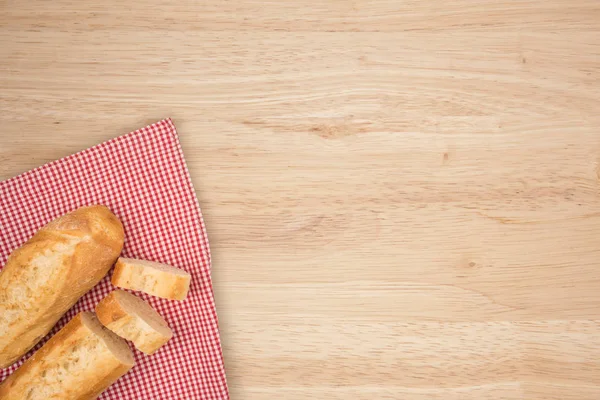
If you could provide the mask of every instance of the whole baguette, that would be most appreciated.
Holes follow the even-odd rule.
[[[82,312],[71,320],[38,351],[0,385],[0,400],[94,400],[108,387],[131,369],[134,364],[133,354],[124,340],[103,327],[92,312]]]
[[[123,225],[107,207],[98,205],[80,208],[53,221],[41,229],[25,244],[10,255],[6,264],[0,272],[0,368],[6,367],[14,363],[48,333],[65,312],[75,304],[79,298],[99,282],[107,273],[118,257],[123,247],[124,237]]]

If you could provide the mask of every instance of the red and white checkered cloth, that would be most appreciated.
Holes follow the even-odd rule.
[[[210,273],[210,251],[202,217],[175,128],[171,120],[167,119],[60,160],[53,162],[0,183],[0,265],[4,265],[10,253],[25,242],[41,227],[53,219],[82,206],[96,204],[105,204],[122,220],[126,236],[123,256],[162,262],[187,270],[192,276],[190,293],[184,302],[165,300],[137,293],[162,314],[174,331],[174,336],[169,343],[150,357],[135,350],[136,366],[98,398],[107,400],[229,399],[225,375]],[[63,317],[52,332],[26,356],[27,358],[79,311],[94,310],[95,305],[113,289],[108,275]],[[0,372],[0,381],[4,380],[22,361]]]

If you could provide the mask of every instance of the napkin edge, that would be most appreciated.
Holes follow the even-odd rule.
[[[18,174],[10,178],[0,181],[0,190],[4,186],[12,182],[30,175],[38,171],[59,163],[61,163],[74,157],[82,153],[86,153],[94,149],[104,147],[114,140],[121,140],[157,125],[165,124],[170,128],[169,130],[175,137],[180,148],[177,132],[171,118],[168,117],[125,134],[120,135],[106,140],[105,141],[95,145],[75,152],[71,154],[49,162],[30,169],[24,172]]]

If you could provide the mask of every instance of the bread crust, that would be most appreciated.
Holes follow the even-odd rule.
[[[134,295],[120,290],[115,290],[105,297],[96,307],[96,313],[100,322],[106,327],[122,338],[132,341],[137,349],[149,355],[154,353],[171,339],[172,333],[164,319],[148,304]],[[147,312],[154,314],[154,319],[158,321],[165,328],[160,331],[154,328],[140,315],[142,311],[134,312],[127,311],[119,299],[125,296],[130,296],[135,298],[147,308]]]
[[[82,312],[72,319],[38,351],[0,385],[0,400],[57,400],[61,399],[86,400],[96,399],[103,391],[132,368],[134,363],[132,354],[125,342],[110,332],[104,334],[115,336],[113,340],[121,342],[119,349],[123,353],[119,358],[90,326],[94,326],[97,331],[104,329],[92,312]]]
[[[70,308],[88,291],[105,276],[118,257],[123,248],[124,234],[123,226],[117,217],[105,206],[96,205],[80,208],[53,221],[42,228],[28,241],[10,255],[5,266],[0,273],[0,368],[4,368],[14,363],[44,337],[64,314]]]
[[[111,280],[112,284],[118,287],[146,293],[154,296],[172,300],[184,300],[188,295],[191,280],[191,276],[183,271],[177,270],[185,274],[175,274],[168,271],[162,271],[152,267],[151,265],[161,264],[147,261],[130,259],[121,257],[116,263],[115,267]],[[175,268],[168,266],[168,268],[175,269]]]

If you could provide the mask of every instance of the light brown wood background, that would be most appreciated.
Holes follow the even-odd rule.
[[[0,179],[6,178],[168,116],[176,122],[206,219],[214,255],[213,277],[232,399],[444,399],[600,400],[600,2],[596,0],[332,0],[260,1],[256,0],[114,1],[0,0]]]

